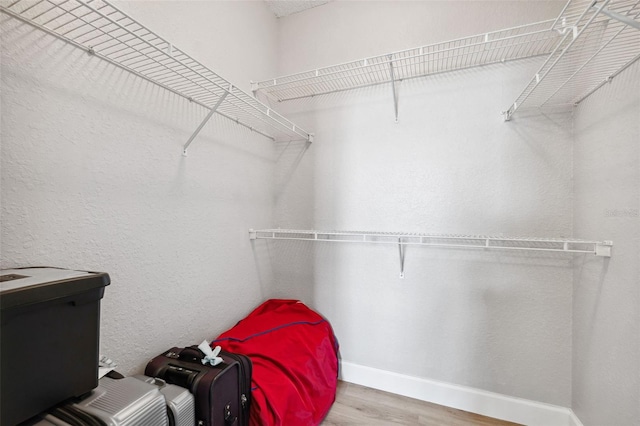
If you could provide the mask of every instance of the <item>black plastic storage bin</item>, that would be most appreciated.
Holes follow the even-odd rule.
[[[0,306],[1,318],[0,341],[0,426],[13,426],[69,398],[82,395],[97,387],[99,339],[100,305],[104,292],[104,287],[110,284],[109,274],[44,267],[22,268],[0,271]]]

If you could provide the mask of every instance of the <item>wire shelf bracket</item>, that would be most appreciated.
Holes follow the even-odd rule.
[[[377,56],[252,83],[252,90],[255,95],[262,94],[268,98],[279,102],[311,97],[388,83],[392,86],[395,118],[397,123],[398,117],[398,86],[404,80],[496,63],[503,63],[508,61],[546,55],[552,51],[561,35],[552,29],[554,19],[540,22],[423,46]]]
[[[183,155],[187,157],[187,149],[194,139],[206,124],[217,110],[220,105],[224,100],[229,92],[224,92],[220,97],[214,106],[213,106],[208,114],[187,141],[183,147]]]
[[[272,140],[300,140],[313,141],[313,135],[274,111],[251,95],[234,86],[228,81],[131,17],[105,0],[5,0],[0,6],[0,11],[64,41],[131,73],[209,110],[207,116],[183,146],[183,154],[214,113],[218,114],[252,131]]]
[[[563,36],[543,64],[509,108],[503,112],[505,121],[509,121],[518,109],[558,106],[574,107],[637,61],[640,57],[640,0],[569,0],[553,25],[553,29]]]
[[[536,251],[547,252],[585,254],[590,254],[606,258],[611,257],[613,241],[598,241],[575,239],[553,238],[533,238],[471,235],[454,235],[378,232],[340,231],[298,230],[286,229],[263,229],[259,230],[249,229],[249,240],[265,239],[270,240],[289,240],[323,242],[358,243],[387,244],[397,244],[399,248],[400,268],[400,278],[404,278],[405,250],[407,246],[421,246],[464,249]]]
[[[405,245],[402,244],[402,240],[400,237],[398,240],[399,255],[400,261],[400,273],[399,277],[404,279],[404,273],[405,253]]]
[[[393,100],[394,104],[395,122],[398,123],[398,98],[397,94],[396,81],[394,73],[394,68],[393,64],[392,55],[389,55],[389,63],[391,84]]]

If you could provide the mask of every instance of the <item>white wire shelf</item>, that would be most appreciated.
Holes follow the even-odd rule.
[[[545,62],[515,101],[504,114],[507,121],[520,108],[536,108],[556,106],[575,106],[623,71],[640,58],[640,0],[570,0],[554,23],[553,29],[563,35]]]
[[[247,93],[238,88],[166,40],[104,0],[3,0],[0,11],[46,32],[132,73],[210,110],[209,114],[185,145],[184,151],[214,112],[272,140],[312,140],[312,135],[274,111]]]
[[[525,250],[570,253],[592,254],[598,256],[610,257],[613,243],[609,241],[594,241],[575,239],[537,238],[469,235],[452,235],[409,233],[341,231],[298,230],[284,229],[267,229],[255,230],[251,229],[249,233],[250,239],[291,240],[355,243],[364,243],[426,246],[458,248],[492,249],[503,250]]]
[[[548,54],[552,51],[561,35],[551,29],[555,20],[549,20],[487,33],[386,54],[258,82],[253,85],[254,93],[263,93],[269,97],[278,101],[284,101],[308,97],[403,80],[472,67]]]

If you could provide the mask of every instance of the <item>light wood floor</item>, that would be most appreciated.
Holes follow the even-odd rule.
[[[384,392],[345,382],[339,382],[337,392],[336,401],[321,426],[342,426],[361,425],[372,426],[395,425],[435,425],[458,426],[470,425],[493,426],[512,426],[516,423],[503,421],[418,400]]]

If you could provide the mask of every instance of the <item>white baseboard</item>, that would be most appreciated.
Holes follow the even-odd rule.
[[[524,399],[464,386],[433,380],[414,377],[364,366],[342,361],[341,366],[340,378],[344,381],[445,406],[504,420],[532,426],[583,426],[571,409],[563,407]]]
[[[570,416],[571,420],[570,425],[573,426],[584,426],[583,424],[572,410],[571,411]]]

